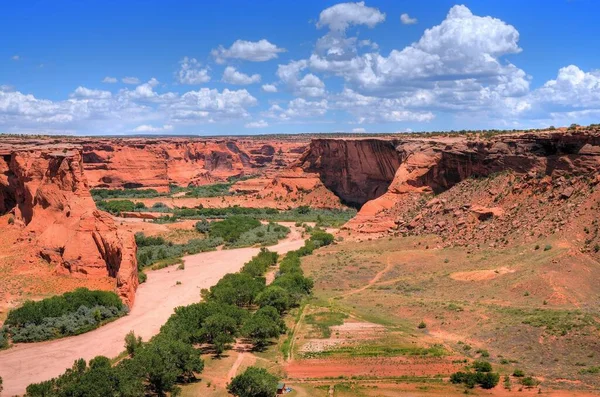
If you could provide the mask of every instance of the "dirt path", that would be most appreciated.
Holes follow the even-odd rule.
[[[293,361],[293,354],[296,337],[299,326],[300,327],[305,315],[308,304],[306,304],[300,308],[301,312],[301,313],[297,322],[294,327],[291,338],[288,357],[287,360],[288,363]]]
[[[385,268],[379,272],[365,285],[364,286],[354,290],[349,291],[341,295],[341,297],[345,297],[353,295],[357,293],[359,293],[369,288],[379,281],[383,275],[392,269],[394,265],[391,264],[389,259],[387,259],[387,263]]]
[[[239,271],[243,264],[259,252],[259,248],[242,248],[202,253],[184,257],[185,270],[176,270],[175,266],[155,271],[149,272],[147,282],[141,285],[137,291],[135,304],[129,315],[88,333],[72,337],[52,341],[29,344],[20,344],[0,353],[0,375],[4,381],[4,395],[9,396],[24,393],[27,386],[59,375],[72,365],[75,360],[81,358],[88,360],[99,355],[114,357],[124,350],[124,337],[132,329],[146,341],[157,333],[176,307],[198,302],[200,298],[200,290],[216,284],[225,274]],[[300,230],[292,226],[290,235],[278,244],[268,249],[282,253],[300,248],[304,244]],[[182,285],[175,285],[178,280]]]
[[[239,368],[244,360],[246,354],[244,352],[240,352],[236,360],[233,365],[230,369],[227,374],[227,382],[228,382],[235,377]]]

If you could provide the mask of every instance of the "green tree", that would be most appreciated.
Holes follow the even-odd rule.
[[[272,397],[276,395],[276,393],[278,378],[268,372],[264,369],[250,366],[243,373],[235,377],[228,386],[228,391],[235,396],[240,397]]]
[[[255,349],[259,350],[265,347],[269,339],[278,337],[281,333],[285,326],[282,327],[280,316],[276,309],[270,306],[266,306],[258,310],[252,317],[247,320],[242,329],[242,335],[250,339],[253,344]],[[272,316],[271,309],[275,316]]]
[[[142,345],[142,340],[140,336],[136,337],[134,333],[134,331],[130,331],[125,337],[124,342],[125,340],[125,347],[128,354],[132,357],[134,357],[136,352]]]
[[[288,294],[286,290],[279,286],[275,285],[268,287],[257,296],[256,301],[261,307],[271,306],[277,309],[279,313],[285,312],[288,308],[290,304],[290,299]]]
[[[238,324],[235,319],[226,315],[227,314],[217,313],[206,318],[200,331],[201,340],[205,342],[213,345],[216,355],[220,356],[230,343],[234,342],[238,329]]]

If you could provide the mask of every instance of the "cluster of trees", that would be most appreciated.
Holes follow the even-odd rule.
[[[111,198],[148,198],[159,197],[160,193],[154,189],[91,189],[90,192],[95,201],[103,200]]]
[[[356,210],[352,209],[318,209],[302,206],[295,209],[283,210],[279,210],[272,208],[251,208],[235,206],[220,208],[204,208],[200,205],[194,208],[175,208],[171,211],[171,215],[161,218],[156,222],[174,222],[181,218],[196,219],[206,218],[210,219],[219,218],[226,218],[231,216],[242,215],[262,220],[266,220],[276,222],[316,222],[318,226],[338,226],[343,224],[356,215]]]
[[[501,376],[497,373],[492,372],[492,367],[490,363],[486,361],[475,361],[471,366],[474,371],[466,372],[460,371],[452,374],[449,381],[454,384],[463,384],[469,388],[473,388],[478,385],[485,389],[493,389],[499,382]]]
[[[10,311],[4,325],[4,331],[0,332],[0,348],[7,344],[8,334],[16,342],[35,342],[84,333],[96,328],[106,322],[117,318],[126,314],[128,310],[115,293],[106,291],[91,291],[86,288],[79,288],[74,291],[35,302],[27,301],[20,307]]]
[[[44,382],[29,385],[26,390],[26,397],[99,396],[114,396],[125,397],[142,396],[148,394],[163,396],[167,393],[177,390],[176,383],[184,383],[195,379],[195,374],[203,370],[204,364],[197,351],[192,345],[159,335],[149,342],[141,344],[132,357],[124,360],[114,367],[108,358],[101,356],[91,359],[88,366],[83,358],[75,361],[74,366],[58,377]]]
[[[177,308],[174,313],[162,327],[159,334],[145,343],[131,333],[125,338],[125,345],[130,357],[121,361],[115,366],[111,366],[110,360],[104,357],[95,357],[87,366],[84,360],[77,360],[73,367],[57,378],[44,382],[30,385],[27,389],[27,397],[77,396],[135,396],[149,394],[163,395],[177,391],[177,384],[193,380],[196,374],[202,371],[204,365],[196,346],[219,356],[239,336],[250,339],[257,350],[268,344],[269,340],[277,337],[286,331],[282,316],[289,308],[299,303],[300,299],[311,291],[313,281],[303,276],[299,258],[312,252],[316,247],[329,244],[334,240],[332,236],[317,230],[301,249],[289,253],[282,259],[280,271],[272,285],[266,286],[264,274],[271,266],[277,263],[278,255],[265,249],[245,265],[240,273],[228,274],[209,290],[202,290],[203,302]],[[260,369],[250,368],[231,382],[228,390],[236,396],[274,396],[277,378]],[[142,247],[149,242],[145,239]]]
[[[167,264],[184,256],[213,250],[218,246],[223,244],[223,239],[219,238],[193,239],[184,244],[175,244],[160,237],[146,236],[140,232],[135,235],[136,243],[138,247],[137,255],[138,269],[141,272],[145,267],[162,262]]]

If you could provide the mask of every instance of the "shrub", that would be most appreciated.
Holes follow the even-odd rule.
[[[519,369],[515,369],[513,373],[513,376],[516,377],[524,377],[525,375],[524,371],[523,371]]]
[[[271,374],[266,369],[250,366],[243,373],[235,377],[228,386],[228,391],[235,396],[240,397],[274,397],[276,393],[278,378]]]
[[[96,328],[106,321],[125,315],[128,311],[116,294],[112,292],[102,291],[91,291],[85,288],[79,288],[72,292],[68,292],[60,296],[51,297],[37,302],[29,301],[25,302],[22,307],[10,311],[5,323],[7,331],[15,342],[29,342],[46,340],[69,335],[76,335]]]
[[[125,337],[124,342],[125,340],[125,347],[128,354],[132,357],[134,357],[137,350],[138,351],[142,346],[142,340],[140,336],[136,337],[133,331],[130,331]]]
[[[13,218],[12,216],[8,218],[8,224],[10,225],[14,224],[14,216]]]
[[[107,201],[101,200],[96,203],[97,207],[102,210],[106,211],[112,214],[119,214],[122,212],[131,212],[135,210],[135,205],[132,201],[128,200],[115,200]]]
[[[204,218],[203,218],[195,224],[195,229],[200,233],[208,233],[210,229],[210,223]]]
[[[523,377],[520,381],[521,384],[526,387],[534,387],[538,385],[539,383],[536,379],[530,376],[526,377]]]
[[[147,277],[146,273],[142,271],[138,271],[138,280],[139,284],[145,283],[147,281]]]
[[[492,367],[490,363],[486,361],[474,361],[472,365],[473,369],[477,372],[490,372],[492,371]]]
[[[421,329],[423,329],[427,327],[426,323],[423,321],[422,321],[418,324],[418,328]]]
[[[253,218],[245,216],[239,216],[235,215],[227,218],[222,221],[212,222],[210,225],[210,229],[209,233],[211,237],[218,237],[229,243],[235,242],[243,233],[260,226],[261,225],[259,221]]]
[[[549,244],[548,244],[544,247],[544,251],[547,251],[551,249],[553,247]]]

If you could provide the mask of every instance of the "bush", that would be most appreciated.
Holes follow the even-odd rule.
[[[524,377],[525,375],[524,371],[523,371],[519,369],[515,369],[513,373],[513,376],[516,377]]]
[[[123,212],[131,212],[135,210],[135,205],[133,201],[127,200],[115,200],[107,201],[101,200],[96,203],[96,206],[100,209],[108,212],[112,214],[117,215]]]
[[[125,344],[125,348],[128,354],[132,357],[134,357],[136,353],[142,346],[142,340],[140,336],[136,337],[134,333],[134,331],[130,331],[125,337],[124,340]]]
[[[421,329],[423,329],[427,327],[426,323],[423,321],[422,321],[418,324],[418,328]]]
[[[149,198],[161,196],[155,189],[91,189],[90,192],[95,201],[110,198]]]
[[[278,378],[271,374],[266,369],[250,366],[243,373],[235,377],[228,386],[228,391],[235,396],[242,397],[272,397],[276,396]]]
[[[490,363],[482,361],[475,361],[472,366],[475,370],[475,372],[464,372],[460,371],[452,374],[449,381],[454,384],[465,384],[465,387],[472,388],[478,385],[485,389],[490,389],[495,387],[499,383],[500,375],[492,372],[492,368]]]
[[[520,381],[521,384],[526,387],[534,387],[538,385],[539,383],[536,379],[530,376],[526,377],[523,377]]]
[[[210,223],[204,218],[203,218],[195,224],[195,229],[200,233],[208,233],[210,229]]]
[[[212,222],[210,225],[209,235],[214,238],[221,238],[228,243],[234,243],[243,233],[258,227],[261,225],[259,221],[253,218],[245,216],[231,216],[222,221]]]
[[[252,246],[258,244],[265,246],[277,244],[279,240],[285,237],[289,234],[290,229],[284,226],[272,223],[267,224],[269,225],[262,225],[242,233],[235,241],[230,244],[231,247],[239,247]]]
[[[47,340],[70,335],[77,335],[96,328],[105,322],[124,315],[129,311],[114,292],[100,291],[91,291],[85,288],[79,288],[72,292],[68,292],[60,296],[51,297],[37,302],[29,301],[25,302],[22,307],[10,311],[5,323],[6,330],[11,335],[14,342],[31,342]]]

